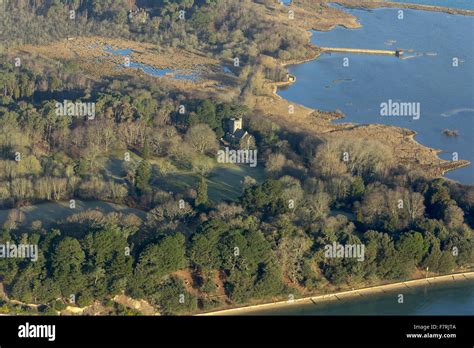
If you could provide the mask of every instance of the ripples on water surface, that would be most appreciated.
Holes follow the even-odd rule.
[[[474,32],[474,17],[414,10],[404,10],[404,19],[398,19],[398,9],[383,9],[372,10],[345,9],[360,19],[361,29],[345,29],[340,27],[328,32],[314,32],[312,41],[319,46],[394,50],[398,48],[406,49],[404,60],[391,56],[340,53],[324,54],[316,60],[291,67],[291,72],[297,76],[297,83],[278,93],[285,98],[315,108],[326,110],[340,109],[347,115],[341,122],[370,123],[383,123],[412,129],[418,132],[416,139],[424,145],[442,150],[440,157],[451,160],[454,152],[458,153],[460,159],[466,159],[474,163],[474,148],[472,144],[472,135],[474,128]],[[404,102],[419,102],[421,106],[421,116],[419,120],[408,117],[380,117],[380,104],[389,100]],[[474,184],[474,165],[448,173],[446,176],[464,183]],[[459,137],[448,137],[442,133],[445,128],[459,131]],[[453,58],[459,58],[459,67],[453,67]],[[345,57],[349,58],[349,67],[342,66]]]
[[[387,294],[367,295],[364,297],[357,297],[340,301],[334,301],[323,303],[299,305],[278,309],[254,312],[250,315],[474,315],[474,280],[462,281],[430,286],[421,286],[410,289],[395,290],[385,293]],[[398,293],[404,294],[404,301],[402,304],[398,303]]]

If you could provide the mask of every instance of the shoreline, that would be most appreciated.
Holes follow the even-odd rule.
[[[254,96],[257,110],[264,116],[287,129],[304,134],[340,136],[379,141],[384,144],[388,140],[388,146],[401,150],[395,156],[399,163],[416,169],[430,177],[456,181],[443,176],[448,172],[468,166],[471,162],[464,160],[452,161],[443,159],[437,155],[443,151],[426,146],[411,137],[406,137],[413,130],[377,123],[334,123],[333,121],[346,117],[337,110],[323,111],[292,102],[278,95],[279,88],[291,86],[294,82],[275,82],[266,80],[265,85],[270,88],[265,96]],[[161,50],[159,56],[155,54],[154,45],[150,43],[137,43],[126,39],[91,36],[74,38],[74,44],[72,48],[68,40],[40,46],[23,45],[19,47],[19,52],[34,53],[42,56],[56,59],[58,55],[64,59],[81,58],[81,66],[93,76],[114,75],[124,73],[114,70],[117,57],[110,57],[111,61],[106,61],[101,65],[91,63],[86,59],[92,57],[99,58],[104,56],[104,52],[97,48],[97,44],[108,44],[114,47],[129,47],[137,52],[136,61],[162,69],[172,66],[176,69],[189,69],[199,61],[199,65],[220,67],[219,62],[198,52],[188,52],[181,50]],[[321,49],[310,40],[314,31],[328,31],[338,27],[353,29],[362,27],[357,18],[346,10],[353,8],[364,9],[390,7],[396,8],[409,7],[416,10],[453,12],[474,15],[474,11],[410,4],[363,0],[331,0],[324,3],[322,11],[314,4],[300,0],[295,0],[290,6],[301,20],[292,22],[288,18],[283,5],[275,5],[268,7],[276,13],[266,14],[268,21],[276,21],[298,27],[306,42],[302,45],[307,50],[302,58],[285,60],[271,57],[283,66],[304,64],[318,58],[321,54]],[[185,80],[163,79],[167,85],[180,90],[189,90],[193,93],[218,93],[223,90],[217,88],[219,81],[215,77],[197,82]],[[150,77],[139,69],[134,72],[138,76],[152,80],[157,77]],[[242,93],[229,87],[226,92],[235,97]],[[292,104],[295,108],[294,115],[289,117],[287,109]],[[327,6],[331,3],[337,3],[341,8]],[[182,59],[177,63],[175,57],[181,55]],[[384,132],[384,138],[379,134]]]
[[[358,289],[342,291],[332,293],[307,296],[291,301],[278,301],[253,305],[225,309],[209,312],[197,314],[197,316],[242,315],[261,310],[289,307],[297,305],[313,304],[336,300],[346,299],[356,297],[361,297],[377,293],[384,293],[402,288],[412,288],[424,285],[432,286],[434,284],[439,284],[451,281],[455,282],[469,280],[474,280],[474,271],[468,271],[466,272],[454,273],[446,275],[415,279],[410,280],[367,287]]]
[[[385,8],[410,9],[434,12],[441,12],[454,15],[474,16],[474,10],[463,9],[459,8],[450,7],[435,5],[428,5],[412,3],[406,3],[394,2],[389,0],[385,1],[380,1],[378,0],[374,1],[360,0],[354,4],[354,0],[331,0],[325,4],[334,3],[345,7],[352,8],[372,9]]]
[[[446,173],[473,165],[470,161],[461,159],[455,162],[442,159],[439,155],[443,150],[426,146],[421,143],[415,138],[419,133],[411,129],[377,123],[362,123],[344,122],[347,128],[365,127],[375,126],[384,128],[385,130],[390,129],[399,128],[409,133],[407,139],[419,147],[425,148],[427,152],[435,154],[435,157],[431,163],[426,163],[431,169],[430,176],[437,178],[438,177],[465,185],[471,185],[444,177]],[[469,15],[474,16],[474,11],[444,7],[414,4],[409,4],[389,2],[384,3],[380,2],[369,2],[363,0],[356,4],[346,2],[346,0],[330,1],[348,9],[371,9],[390,8],[394,9],[399,8],[403,8],[435,12],[443,12],[455,15]],[[322,133],[329,133],[341,131],[341,128],[337,128],[338,124],[332,122],[347,117],[343,114],[341,118],[341,116],[337,110],[326,112],[293,102],[282,97],[277,92],[282,88],[290,88],[296,81],[296,75],[295,80],[291,82],[269,82],[272,89],[272,96],[289,104],[297,105],[314,113],[323,113],[331,116],[328,121],[329,125],[334,127],[333,130],[319,132]],[[307,30],[309,40],[308,45],[312,47],[313,51],[306,57],[298,60],[279,61],[282,66],[286,67],[290,65],[300,65],[318,59],[322,53],[322,49],[311,41],[313,35],[313,31],[322,31],[333,30],[337,25],[333,25],[329,29],[324,30],[313,28]],[[353,29],[350,25],[341,25],[347,29]],[[358,22],[358,28],[362,27]],[[306,11],[305,7],[300,8]],[[298,7],[298,4],[293,5]]]

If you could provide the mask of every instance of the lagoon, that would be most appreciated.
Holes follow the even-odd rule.
[[[352,122],[360,124],[375,123],[393,125],[414,130],[418,133],[416,140],[425,145],[442,151],[440,157],[451,160],[456,156],[474,163],[474,148],[472,144],[472,133],[474,129],[474,47],[474,17],[416,10],[403,10],[403,19],[399,19],[398,10],[384,8],[374,10],[344,9],[358,18],[363,28],[357,29],[347,29],[339,27],[327,32],[313,31],[312,42],[318,46],[329,47],[363,48],[389,50],[404,49],[405,53],[403,59],[390,56],[341,53],[324,53],[316,60],[290,67],[290,72],[296,76],[298,82],[291,87],[278,91],[283,98],[314,108],[329,111],[338,109],[344,112],[347,117],[336,122]],[[390,101],[420,103],[420,118],[404,117],[381,117],[381,104]],[[468,184],[474,184],[474,165],[447,173],[446,177]],[[444,129],[459,130],[459,137],[449,137],[442,133]]]
[[[146,74],[150,76],[157,77],[164,77],[168,76],[178,80],[190,80],[196,82],[199,76],[198,76],[197,72],[189,72],[177,70],[166,68],[162,69],[158,68],[142,63],[130,60],[128,65],[124,64],[117,65],[121,68],[129,68],[142,70]],[[110,53],[115,56],[130,57],[133,55],[134,51],[129,48],[121,48],[115,49],[108,45],[104,47],[104,52]]]

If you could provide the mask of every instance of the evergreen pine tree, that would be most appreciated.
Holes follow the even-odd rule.
[[[135,185],[140,194],[142,194],[147,191],[148,191],[150,187],[149,183],[151,178],[151,167],[148,161],[144,160],[143,159],[136,170]]]
[[[207,186],[206,180],[201,175],[200,181],[198,185],[197,192],[197,196],[195,200],[195,206],[198,207],[202,205],[206,205],[208,201],[208,197]]]

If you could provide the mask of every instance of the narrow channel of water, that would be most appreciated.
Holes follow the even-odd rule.
[[[187,72],[179,70],[175,70],[166,68],[164,69],[156,68],[152,66],[142,63],[131,60],[130,59],[129,64],[122,64],[117,67],[122,68],[127,68],[138,69],[142,70],[146,74],[155,77],[162,77],[169,76],[174,79],[181,80],[187,80],[196,81],[199,77],[197,72]],[[134,50],[127,48],[121,48],[115,49],[110,46],[106,46],[104,49],[105,52],[110,53],[116,56],[128,57],[132,57]]]

